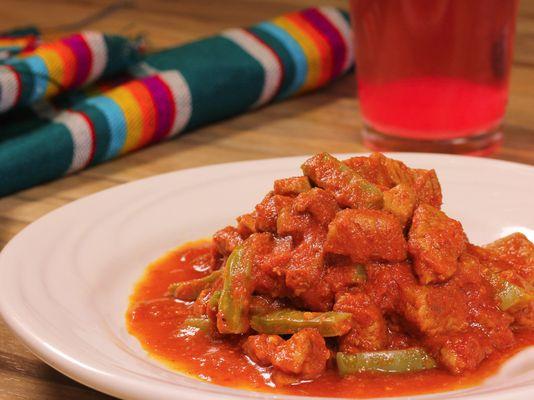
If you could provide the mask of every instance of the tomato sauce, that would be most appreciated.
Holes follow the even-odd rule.
[[[497,371],[503,362],[522,349],[534,344],[534,335],[530,332],[516,333],[516,345],[505,352],[495,353],[483,362],[476,372],[455,376],[444,370],[438,369],[413,373],[399,374],[362,374],[341,378],[334,369],[330,368],[320,377],[312,381],[285,387],[276,387],[271,380],[271,369],[257,366],[241,352],[239,339],[214,339],[194,328],[183,328],[182,323],[191,313],[191,304],[165,297],[168,286],[174,282],[202,277],[207,274],[211,251],[211,241],[204,240],[186,244],[170,252],[149,266],[133,292],[126,318],[129,332],[137,338],[143,347],[151,356],[177,371],[198,379],[220,385],[265,392],[313,396],[346,397],[380,397],[410,395],[460,389],[478,384]]]

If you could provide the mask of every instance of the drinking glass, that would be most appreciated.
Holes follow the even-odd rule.
[[[501,125],[506,109],[518,0],[351,0],[351,7],[357,67],[356,71],[359,101],[364,124],[363,136],[364,144],[375,150],[427,151],[483,155],[496,151],[502,141]]]

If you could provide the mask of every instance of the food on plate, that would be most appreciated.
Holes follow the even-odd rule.
[[[222,228],[211,239],[185,245],[153,264],[135,290],[127,317],[130,330],[151,353],[180,370],[209,381],[225,385],[294,394],[340,396],[388,396],[445,390],[475,384],[496,370],[503,361],[521,349],[534,343],[534,246],[522,233],[513,234],[482,247],[470,243],[460,223],[440,209],[443,201],[440,183],[434,170],[413,169],[380,153],[340,160],[325,152],[309,158],[301,167],[303,175],[276,180],[272,189],[251,212],[238,217],[235,225]]]

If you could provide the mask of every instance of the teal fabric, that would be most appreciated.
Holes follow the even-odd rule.
[[[193,113],[187,129],[192,129],[204,124],[216,121],[246,111],[259,95],[262,88],[263,70],[260,64],[246,53],[238,45],[223,37],[216,36],[148,56],[145,60],[146,64],[159,71],[179,70],[187,81],[192,95],[192,105]]]
[[[81,45],[81,35],[73,35],[62,40],[74,49],[81,58],[74,71],[75,83],[72,88],[49,99],[42,98],[53,76],[63,77],[56,71],[49,71],[40,57],[8,60],[9,66],[1,66],[0,93],[0,120],[0,197],[106,161],[156,142],[194,129],[303,92],[305,82],[309,91],[329,83],[349,70],[355,61],[350,58],[350,29],[346,12],[332,8],[323,14],[321,7],[294,12],[250,27],[225,31],[220,34],[147,55],[139,62],[137,47],[124,38],[103,35],[108,54],[97,83],[84,89],[83,82],[90,72],[83,60],[87,60],[89,49]],[[304,32],[297,36],[277,23],[281,18],[289,24],[295,15],[307,21],[315,35]],[[317,60],[310,60],[303,46],[315,46],[313,37],[322,37],[328,45],[327,53],[322,52]],[[311,67],[331,72],[327,80],[313,81]],[[328,18],[336,12],[343,18]],[[13,97],[13,87],[20,89]],[[328,70],[327,64],[338,63]],[[20,81],[9,81],[14,76]]]

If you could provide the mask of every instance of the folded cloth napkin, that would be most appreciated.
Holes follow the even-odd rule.
[[[103,77],[109,77],[126,68],[140,59],[136,44],[122,37],[113,35],[105,35],[101,33],[88,31],[72,35],[54,42],[44,44],[29,52],[25,52],[4,61],[4,65],[0,66],[0,112],[5,112],[17,106],[27,105],[67,90],[84,86]]]
[[[3,126],[8,127],[6,135],[0,131],[0,196],[35,185],[113,158],[207,123],[223,119],[289,96],[316,89],[327,84],[351,68],[354,60],[350,40],[350,27],[346,13],[335,8],[325,7],[308,9],[284,15],[248,28],[230,29],[211,37],[149,55],[129,70],[130,77],[122,77],[123,82],[98,84],[96,88],[68,93],[52,100],[32,105],[33,111],[24,114],[29,128],[20,130],[20,110],[4,116]],[[0,104],[3,100],[3,89],[0,93]]]
[[[0,32],[0,62],[16,55],[22,52],[33,50],[39,42],[39,31],[35,28],[23,28],[4,32]]]

